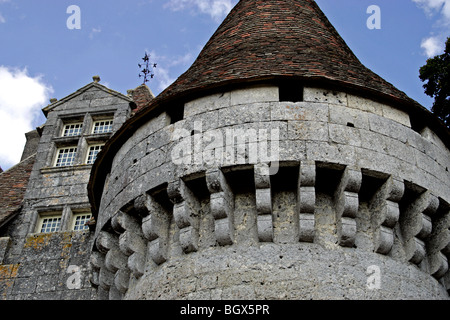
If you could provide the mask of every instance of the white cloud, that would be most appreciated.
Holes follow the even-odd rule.
[[[440,38],[439,36],[435,37],[432,36],[423,40],[421,44],[421,48],[423,48],[427,57],[433,57],[444,52],[444,41],[441,36]]]
[[[447,23],[450,22],[450,0],[412,0],[420,7],[430,16],[436,13],[437,12],[441,14]]]
[[[5,18],[1,13],[0,11],[0,23],[6,23],[6,19]],[[0,0],[0,4],[9,2],[11,0]]]
[[[174,82],[179,74],[179,71],[184,69],[192,64],[194,60],[194,55],[191,51],[181,56],[170,56],[160,55],[156,53],[152,50],[149,54],[152,63],[157,63],[157,67],[153,71],[155,75],[154,79],[151,81],[155,81],[157,86],[155,89],[159,91],[163,91],[165,89]],[[173,76],[174,73],[177,73],[177,76]],[[146,52],[150,52],[147,49]]]
[[[436,32],[428,37],[422,40],[421,47],[424,51],[424,54],[428,57],[432,57],[443,52],[444,50],[444,45],[447,37],[450,33],[450,0],[411,0],[415,3],[422,9],[429,18],[433,18],[437,15],[436,22],[434,26]]]
[[[101,33],[102,29],[101,31],[101,28],[92,28],[91,33],[90,31],[89,38],[92,40],[94,38],[95,34]]]
[[[5,169],[19,162],[22,154],[25,141],[25,133],[34,129],[33,125],[33,121],[39,117],[41,110],[48,102],[50,95],[53,91],[51,87],[43,83],[41,76],[30,77],[26,68],[22,70],[5,67],[0,65],[0,165]]]
[[[174,58],[176,59],[171,60],[170,65],[171,67],[181,65],[186,65],[192,63],[194,58],[192,54],[192,53],[189,52],[185,54],[185,55]]]
[[[170,76],[170,71],[166,68],[159,66],[158,67],[156,71],[155,69],[155,76],[157,77],[158,81],[158,88],[156,88],[160,91],[162,91],[165,89],[176,80],[174,77]]]
[[[171,10],[178,11],[193,7],[202,13],[210,15],[214,20],[218,22],[222,19],[230,12],[234,5],[236,1],[234,0],[171,0],[164,6],[170,8]]]

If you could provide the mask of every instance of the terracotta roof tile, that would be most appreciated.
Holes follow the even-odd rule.
[[[169,98],[174,98],[198,91],[227,84],[234,81],[256,81],[260,79],[273,79],[283,77],[293,77],[307,81],[323,80],[351,88],[375,92],[393,99],[409,103],[413,102],[410,98],[367,68],[363,66],[313,0],[241,0],[234,8],[208,42],[192,66],[171,85],[149,104],[151,106]]]
[[[28,183],[29,179],[35,160],[35,154],[22,161],[8,170],[0,174],[0,227],[16,214],[21,207]]]
[[[148,87],[147,85],[143,84],[133,90],[129,90],[129,93],[131,96],[136,105],[136,109],[133,112],[135,113],[141,109],[142,108],[148,105],[154,97],[154,95]]]

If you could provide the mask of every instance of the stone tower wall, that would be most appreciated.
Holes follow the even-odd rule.
[[[184,119],[171,124],[170,113],[163,112],[143,125],[122,146],[115,156],[103,190],[90,266],[92,270],[91,280],[101,299],[159,299],[314,298],[390,299],[415,298],[448,299],[450,275],[448,271],[450,212],[450,152],[428,127],[419,132],[412,129],[409,115],[393,107],[345,93],[313,88],[304,88],[302,102],[282,102],[279,86],[260,86],[210,95],[184,104]],[[378,276],[372,284],[371,275]]]

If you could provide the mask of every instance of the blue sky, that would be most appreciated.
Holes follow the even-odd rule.
[[[151,61],[158,64],[154,78],[148,84],[154,94],[158,94],[188,68],[229,11],[238,0],[69,0],[0,0],[0,166],[5,170],[19,161],[25,141],[24,133],[46,122],[41,109],[47,105],[50,98],[61,99],[92,81],[92,75],[100,75],[102,84],[123,93],[141,84],[138,65],[147,50],[151,55]],[[450,0],[317,0],[318,4],[362,63],[429,109],[433,101],[425,95],[417,72],[429,56],[442,53],[445,40],[450,34]],[[377,5],[381,11],[381,29],[370,30],[365,23],[371,15],[366,12],[369,5]],[[67,24],[73,13],[66,10],[73,4],[80,8],[80,29],[68,29]]]

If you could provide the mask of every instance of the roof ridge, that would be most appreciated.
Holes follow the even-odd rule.
[[[4,173],[8,173],[9,171],[14,169],[18,166],[31,159],[31,158],[36,156],[37,152],[34,153],[26,158],[20,161],[14,165],[7,169],[1,172],[0,171],[0,176],[4,174]]]
[[[101,84],[96,81],[93,81],[80,88],[74,92],[64,97],[63,98],[52,103],[43,108],[42,111],[46,114],[53,109],[61,104],[62,104],[70,100],[88,90],[93,87],[95,87],[103,91],[113,95],[121,98],[127,101],[131,102],[132,100],[131,98],[124,94],[109,88]]]

